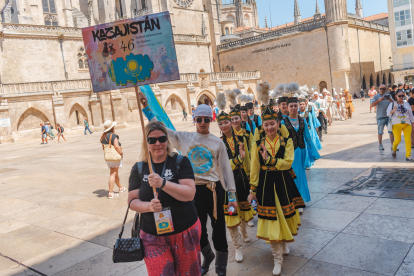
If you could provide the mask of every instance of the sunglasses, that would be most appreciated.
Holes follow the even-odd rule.
[[[398,95],[399,98],[403,98],[405,96],[403,95]]]
[[[164,143],[167,142],[168,138],[168,137],[164,135],[165,136],[155,137],[147,137],[147,140],[148,144],[155,144],[158,140],[160,143]]]
[[[196,119],[197,124],[198,123],[202,123],[204,119],[204,123],[210,123],[211,122],[211,118],[200,118],[200,117]]]
[[[380,88],[380,90],[386,90],[386,88]]]

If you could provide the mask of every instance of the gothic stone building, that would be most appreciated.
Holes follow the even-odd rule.
[[[390,48],[388,27],[363,18],[361,14],[352,15],[346,14],[346,0],[325,0],[326,15],[316,14],[314,19],[301,20],[297,2],[294,7],[295,23],[273,28],[259,28],[256,0],[235,0],[230,2],[211,0],[86,0],[73,1],[51,0],[5,0],[1,12],[0,35],[0,143],[39,138],[39,123],[48,121],[53,125],[60,122],[68,133],[81,133],[83,129],[83,119],[87,118],[93,129],[100,130],[105,120],[116,120],[121,128],[138,124],[139,118],[134,90],[130,89],[109,91],[93,94],[91,86],[80,28],[127,18],[166,11],[170,12],[180,72],[180,80],[151,86],[172,120],[181,116],[183,108],[189,113],[192,105],[203,103],[212,104],[218,92],[239,87],[243,93],[255,93],[256,84],[264,79],[274,86],[278,83],[294,81],[323,88],[349,88],[357,91],[362,83],[376,84],[388,81]],[[220,42],[226,31],[221,22],[230,22],[235,30],[233,41],[226,43]]]
[[[355,14],[347,14],[347,0],[325,0],[325,6],[326,14],[320,14],[317,1],[315,16],[302,20],[297,0],[295,0],[294,11],[294,22],[281,26],[270,28],[265,33],[250,37],[221,44],[217,47],[222,70],[230,68],[234,70],[260,70],[262,79],[270,83],[274,87],[279,83],[284,83],[294,81],[302,85],[306,84],[321,92],[324,88],[349,89],[351,93],[358,92],[362,89],[367,90],[371,86],[376,86],[393,83],[393,77],[390,70],[392,57],[387,13],[363,18],[361,0],[355,0],[356,10]],[[240,34],[247,30],[237,28],[235,34]]]

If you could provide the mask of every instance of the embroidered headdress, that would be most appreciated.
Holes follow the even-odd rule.
[[[268,106],[265,106],[261,116],[262,117],[262,121],[271,120],[279,120],[278,115],[273,109]]]
[[[226,113],[223,111],[217,115],[217,122],[225,121],[226,120],[231,121],[231,119],[230,115]]]
[[[298,103],[298,98],[296,97],[292,97],[288,98],[287,102],[288,104],[291,103]]]
[[[240,109],[240,105],[238,104],[231,110],[229,115],[232,116],[239,116],[239,117],[241,116]]]

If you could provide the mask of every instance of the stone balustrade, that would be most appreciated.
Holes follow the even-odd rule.
[[[174,37],[174,41],[192,42],[208,42],[208,38],[205,34],[204,36],[200,35],[195,35],[189,34],[191,35],[181,34],[174,34],[173,37]]]
[[[92,85],[90,79],[80,79],[76,80],[55,81],[43,82],[38,82],[16,83],[4,84],[0,85],[0,97],[20,96],[38,94],[49,94],[80,91],[78,92],[92,91]],[[208,75],[211,82],[217,82],[229,80],[237,80],[260,79],[260,71],[245,71],[243,72],[222,72],[200,73],[186,73],[180,74],[180,80],[164,83],[162,84],[183,83],[191,84],[199,82],[200,78],[199,75],[203,76]]]
[[[311,20],[305,21],[300,24],[282,28],[262,34],[255,36],[235,41],[230,42],[217,46],[218,51],[223,50],[239,47],[246,45],[252,44],[277,37],[287,34],[291,33],[308,31],[326,26],[325,17],[315,20]]]
[[[144,9],[139,10],[135,12],[134,17],[139,17],[145,15],[149,13],[149,9],[148,8],[144,8]]]
[[[0,88],[0,95],[5,96],[16,94],[22,94],[31,93],[29,94],[38,93],[40,94],[45,93],[57,93],[65,91],[90,91],[92,88],[91,81],[88,79],[81,79],[77,80],[54,81],[46,82],[36,82],[20,83],[2,84]]]
[[[363,27],[368,28],[385,31],[385,32],[389,32],[389,28],[386,26],[372,22],[366,21],[360,19],[354,18],[349,18],[349,24],[355,25]]]
[[[71,35],[82,36],[82,28],[68,27],[54,26],[38,25],[24,24],[6,23],[2,23],[3,30],[0,33],[8,34],[12,33],[23,34],[44,34],[59,35],[63,34]]]

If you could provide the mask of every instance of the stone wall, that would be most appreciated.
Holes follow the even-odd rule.
[[[371,30],[363,29],[358,29],[353,27],[349,29],[349,47],[351,67],[350,76],[350,91],[358,91],[361,86],[365,75],[365,85],[368,90],[370,87],[370,78],[372,74],[374,86],[377,86],[377,78],[380,77],[380,84],[385,84],[387,85],[394,82],[389,80],[391,63],[389,57],[392,56],[391,50],[390,35],[385,33],[376,32]],[[359,48],[358,45],[358,36],[359,38]],[[384,74],[386,78],[384,83]]]
[[[296,82],[301,85],[314,85],[318,86],[321,81],[327,82],[330,89],[330,84],[329,63],[327,51],[326,37],[324,29],[317,29],[313,31],[299,34],[287,35],[271,41],[266,41],[229,50],[219,52],[221,67],[230,66],[234,66],[234,71],[260,70],[262,80],[269,82],[273,88],[279,83]]]
[[[0,119],[9,118],[11,123],[11,127],[0,127],[0,143],[13,142],[40,138],[40,123],[49,121],[53,127],[58,123],[65,127],[65,135],[80,134],[84,132],[84,119],[87,119],[92,131],[101,131],[103,122],[107,120],[117,121],[119,128],[140,124],[138,108],[134,88],[94,93],[90,90],[91,84],[82,80],[76,81],[66,81],[50,83],[31,83],[2,85],[0,92],[1,99],[0,110]],[[207,99],[213,104],[218,93],[228,89],[240,88],[243,93],[251,93],[256,94],[256,86],[260,78],[260,72],[233,72],[229,73],[197,73],[180,75],[182,80],[154,85],[152,88],[159,101],[166,111],[172,121],[182,119],[182,110],[184,109],[190,115],[191,105],[196,106],[200,100]]]
[[[57,37],[51,39],[41,38],[19,37],[8,37],[3,40],[3,51],[1,54],[4,66],[1,71],[2,79],[3,83],[35,82],[44,81],[52,81],[65,79],[65,71],[63,63],[62,53],[60,43]],[[63,40],[63,47],[65,59],[66,69],[68,75],[68,79],[76,79],[89,78],[89,70],[80,70],[77,57],[78,51],[83,45],[83,41],[79,39],[77,40]]]

